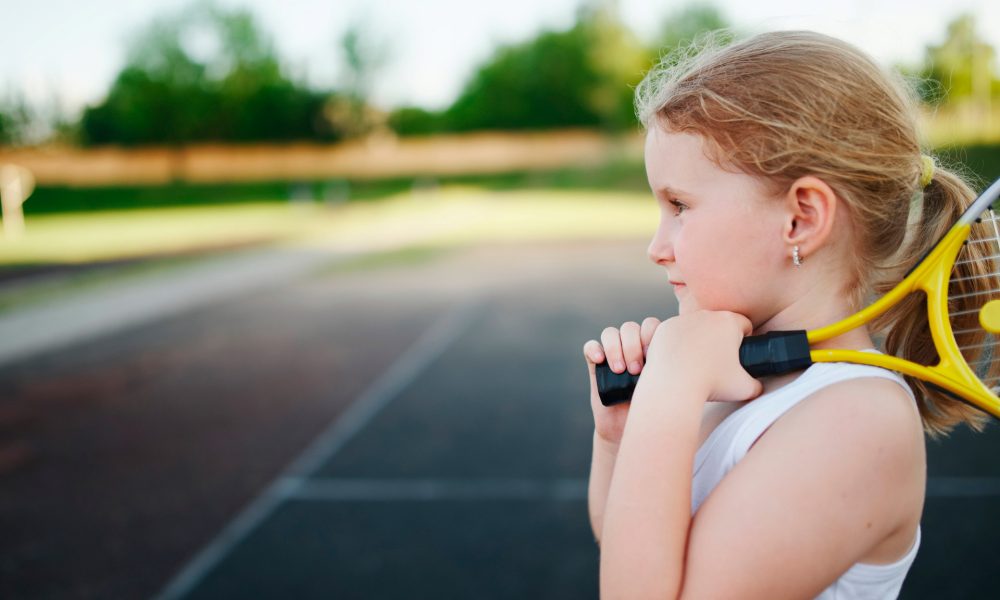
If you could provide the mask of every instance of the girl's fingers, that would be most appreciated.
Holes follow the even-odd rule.
[[[583,351],[585,358],[592,364],[599,364],[605,361],[605,357],[603,349],[600,343],[595,340],[590,340],[584,344]]]
[[[624,360],[629,373],[636,375],[640,373],[644,362],[644,356],[640,334],[640,325],[634,321],[630,321],[622,324],[620,331]]]
[[[640,335],[644,357],[647,352],[648,348],[655,333],[657,328],[661,322],[657,317],[648,317],[642,321]]]
[[[626,367],[622,350],[620,334],[618,329],[613,327],[607,327],[602,332],[601,337],[601,341],[608,364],[612,371],[616,373],[621,373],[625,371]]]
[[[754,329],[752,321],[744,315],[737,313],[733,313],[737,316],[737,321],[742,329],[744,337],[751,335]]]

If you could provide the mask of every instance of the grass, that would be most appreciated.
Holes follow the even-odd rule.
[[[0,268],[15,269],[50,264],[80,264],[186,252],[192,249],[220,248],[267,242],[326,248],[374,249],[407,241],[417,243],[431,239],[447,243],[581,237],[614,237],[649,233],[655,225],[656,209],[648,195],[639,193],[559,190],[516,190],[500,191],[456,185],[444,185],[432,190],[398,193],[376,202],[353,202],[332,206],[317,204],[261,203],[138,209],[26,216],[26,233],[21,239],[0,241]]]
[[[588,190],[495,190],[446,184],[435,189],[395,194],[378,201],[346,203],[334,206],[267,203],[138,209],[54,215],[27,215],[25,237],[15,241],[0,241],[0,272],[48,264],[90,264],[159,255],[167,257],[67,272],[51,278],[27,278],[0,287],[0,314],[22,306],[75,294],[113,281],[144,276],[153,271],[180,268],[206,258],[206,253],[170,255],[198,248],[233,246],[255,240],[312,250],[359,253],[351,259],[334,261],[318,273],[366,271],[384,267],[427,262],[468,244],[538,240],[631,238],[651,235],[657,223],[657,207],[647,193]]]
[[[0,241],[0,266],[21,268],[49,264],[76,264],[126,259],[149,255],[165,255],[199,249],[222,248],[285,239],[309,228],[315,210],[279,205],[257,204],[162,208],[125,211],[101,211],[52,215],[30,215],[25,218],[26,232],[20,239]]]

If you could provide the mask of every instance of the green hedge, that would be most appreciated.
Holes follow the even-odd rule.
[[[464,184],[499,190],[527,187],[566,188],[648,189],[642,164],[613,164],[597,169],[568,169],[546,172],[517,172],[494,175],[440,177],[412,177],[375,180],[349,180],[251,183],[202,185],[180,183],[166,186],[127,186],[83,188],[58,186],[39,187],[24,205],[26,215],[111,210],[122,210],[158,207],[263,202],[288,202],[297,197],[304,197],[315,202],[334,201],[366,201],[437,184]]]

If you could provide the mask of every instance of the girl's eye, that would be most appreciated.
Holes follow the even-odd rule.
[[[682,203],[676,200],[671,199],[668,202],[675,207],[675,215],[680,215],[688,207]]]

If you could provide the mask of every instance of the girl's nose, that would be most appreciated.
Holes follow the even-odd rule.
[[[658,230],[652,239],[647,249],[647,254],[650,260],[655,264],[660,264],[674,261],[673,247],[665,235],[663,235],[662,230]]]

